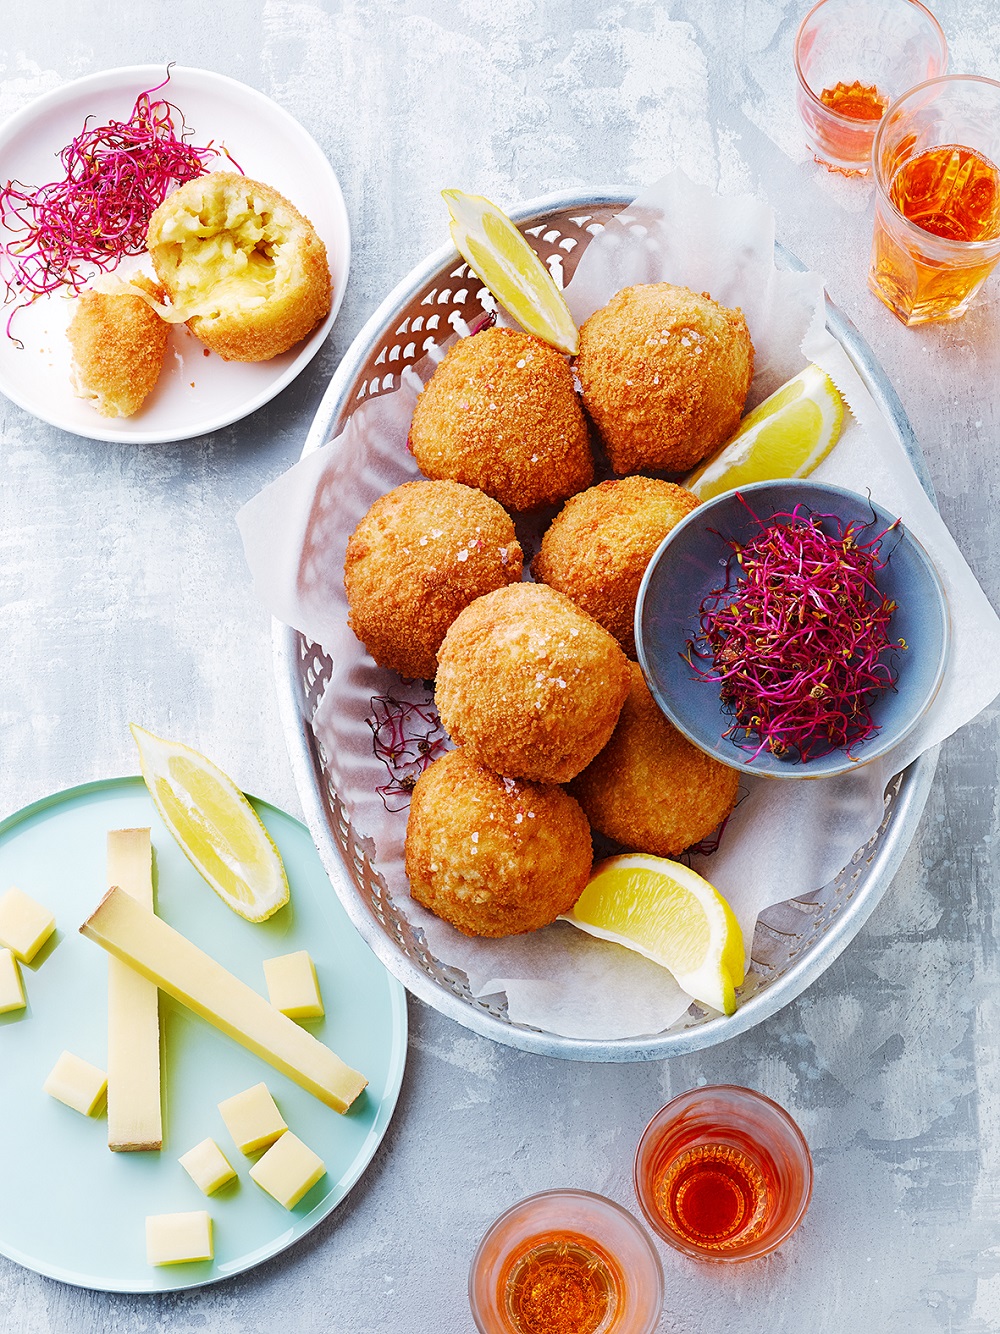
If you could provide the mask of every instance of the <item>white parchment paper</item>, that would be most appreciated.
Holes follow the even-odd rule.
[[[923,722],[893,753],[839,778],[796,783],[751,779],[717,852],[695,864],[731,902],[749,946],[757,916],[767,906],[818,888],[834,877],[879,827],[886,783],[917,756],[965,724],[1000,693],[1000,622],[914,473],[912,466],[846,353],[824,327],[823,284],[817,275],[775,270],[773,213],[751,197],[718,197],[676,172],[651,187],[591,241],[565,294],[579,323],[625,285],[669,280],[744,310],[756,352],[750,407],[813,360],[823,366],[842,392],[853,413],[838,444],[813,477],[871,494],[921,540],[937,567],[949,597],[953,626],[952,655],[942,688]],[[258,594],[273,614],[323,646],[335,667],[312,723],[329,759],[330,774],[356,832],[373,840],[377,867],[400,909],[424,934],[436,958],[467,973],[474,995],[506,992],[511,1019],[567,1036],[612,1039],[658,1032],[677,1020],[690,1003],[665,971],[620,947],[598,941],[561,922],[534,934],[497,941],[466,938],[410,900],[402,861],[407,811],[388,812],[375,789],[386,780],[366,721],[376,694],[427,702],[428,692],[376,667],[348,628],[342,564],[349,535],[378,495],[420,475],[405,441],[421,377],[408,371],[398,389],[358,407],[336,440],[302,460],[248,503],[237,518]]]

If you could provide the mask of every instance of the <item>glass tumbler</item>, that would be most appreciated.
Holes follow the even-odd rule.
[[[633,1216],[609,1199],[582,1190],[562,1189],[542,1192],[522,1200],[503,1213],[486,1232],[473,1259],[469,1281],[469,1301],[479,1334],[654,1334],[663,1305],[663,1277],[661,1265],[650,1238]]]
[[[947,67],[947,42],[938,21],[918,0],[821,0],[804,16],[795,38],[794,59],[797,78],[797,107],[805,130],[807,143],[818,162],[846,175],[861,175],[870,171],[873,136],[888,104],[914,84],[943,74]]]
[[[634,1184],[640,1207],[651,1227],[671,1246],[696,1260],[739,1262],[763,1257],[781,1245],[799,1225],[808,1207],[812,1186],[812,1162],[806,1141],[792,1118],[774,1101],[750,1089],[725,1085],[692,1089],[674,1099],[654,1115],[640,1141],[635,1159]]]
[[[868,283],[871,289],[905,325],[962,317],[1000,256],[1000,82],[969,75],[950,75],[915,86],[893,103],[878,129],[872,154],[876,183],[874,235]]]

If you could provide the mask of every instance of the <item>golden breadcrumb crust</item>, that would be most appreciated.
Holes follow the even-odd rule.
[[[157,275],[176,307],[197,311],[185,320],[193,334],[224,359],[245,362],[265,361],[289,349],[312,331],[329,313],[332,289],[326,249],[311,222],[282,195],[270,186],[235,173],[215,172],[188,182],[169,195],[151,216],[146,243]]]
[[[136,413],[157,383],[164,359],[169,327],[143,299],[124,292],[112,294],[85,290],[79,297],[67,333],[72,352],[72,376],[76,393],[89,401],[100,414],[113,418],[128,417]],[[141,274],[130,280],[161,301],[163,291]]]
[[[442,722],[454,742],[466,746],[473,757],[497,773],[543,783],[564,783],[581,771],[608,741],[629,688],[628,660],[612,636],[562,594],[542,584],[518,583],[479,598],[460,614],[450,628],[439,652],[435,699]]]
[[[699,504],[697,498],[681,487],[668,482],[635,475],[624,479],[605,481],[568,500],[546,532],[531,568],[535,578],[562,592],[613,634],[629,657],[635,655],[634,616],[639,587],[649,561],[668,532]]]
[[[737,428],[752,378],[754,351],[742,311],[724,307],[703,294],[663,282],[624,288],[581,326],[579,353],[575,363],[585,405],[599,431],[614,471],[621,474],[646,470],[687,471],[726,441]]]
[[[611,740],[592,763],[569,785],[596,830],[632,850],[671,858],[710,834],[735,806],[740,773],[704,753],[688,741],[659,710],[646,685],[638,664],[630,663],[631,687]]]
[[[499,504],[475,489],[450,481],[419,481],[402,485],[375,501],[355,530],[347,545],[344,579],[351,627],[378,665],[395,670],[405,677],[433,679],[437,669],[437,653],[447,630],[459,613],[479,596],[521,579],[523,558],[511,519]]]
[[[593,479],[593,462],[587,425],[575,391],[569,364],[560,353],[536,337],[509,329],[493,328],[461,340],[451,348],[418,398],[410,430],[410,443],[421,471],[430,478],[450,478],[479,488],[511,510],[523,511],[558,502],[590,485]]]
[[[578,803],[562,788],[503,778],[475,762],[463,749],[449,752],[429,766],[415,785],[407,825],[405,862],[412,898],[467,935],[496,938],[539,929],[573,906],[587,882],[592,867],[592,848],[588,823]]]

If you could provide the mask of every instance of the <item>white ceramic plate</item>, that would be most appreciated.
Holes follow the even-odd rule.
[[[341,306],[349,270],[351,232],[338,179],[319,146],[292,117],[260,92],[227,77],[207,71],[173,66],[168,86],[158,94],[176,105],[193,131],[193,143],[223,143],[248,176],[275,187],[312,221],[327,248],[333,281],[333,304],[327,319],[304,342],[266,363],[228,363],[206,349],[183,325],[172,328],[163,370],[157,387],[134,418],[106,419],[72,392],[69,376],[70,358],[65,332],[74,304],[56,292],[15,315],[12,331],[25,346],[22,351],[0,330],[0,390],[22,408],[54,426],[92,439],[147,443],[180,440],[215,431],[254,412],[289,384],[318,352]],[[137,95],[163,81],[164,65],[126,67],[91,75],[46,94],[18,112],[0,130],[0,180],[16,179],[35,187],[62,175],[58,154],[80,132],[88,115],[98,124],[128,117]],[[218,169],[232,169],[224,156],[211,164]],[[135,261],[123,261],[123,270],[137,266]],[[2,307],[2,324],[9,311]]]

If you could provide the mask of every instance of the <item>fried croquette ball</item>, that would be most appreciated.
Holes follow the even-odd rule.
[[[570,789],[580,802],[594,829],[632,850],[672,858],[710,834],[736,805],[739,772],[712,758],[690,743],[661,713],[649,691],[638,665],[630,662],[631,686],[612,738],[598,756],[571,784]]]
[[[739,424],[752,377],[753,349],[743,312],[717,304],[709,296],[664,282],[625,288],[581,326],[579,353],[575,362],[585,406],[598,429],[615,473],[628,473],[649,469],[678,472],[688,470],[727,440]]]
[[[609,740],[629,687],[628,660],[612,636],[562,594],[542,584],[517,583],[476,600],[459,615],[447,633],[439,653],[435,697],[442,723],[456,744],[466,746],[471,756],[500,774],[541,783],[564,783],[581,771]]]
[[[503,328],[493,328],[461,340],[451,348],[418,398],[410,430],[410,443],[421,471],[430,478],[448,478],[479,488],[510,510],[524,511],[560,501],[592,484],[593,463],[588,430],[566,358],[546,343],[530,335]]]
[[[476,762],[463,750],[449,751],[425,770],[414,787],[406,834],[405,862],[412,898],[468,936],[501,937],[539,929],[573,906],[589,879],[592,861],[590,830],[580,805],[563,788],[503,778]]]
[[[156,272],[178,314],[197,337],[225,360],[249,362],[266,361],[295,345],[326,317],[331,305],[331,281],[325,246],[312,225],[286,198],[269,186],[235,173],[216,172],[191,180],[170,194],[151,216],[146,243]]]
[[[90,402],[99,413],[110,418],[130,417],[136,413],[156,385],[163,365],[169,327],[140,296],[130,294],[125,284],[116,292],[84,291],[79,297],[66,333],[72,350],[71,375],[75,394]],[[158,300],[162,300],[163,291],[141,274],[131,282]]]
[[[568,500],[543,537],[540,550],[532,564],[533,577],[565,594],[615,636],[628,656],[635,657],[634,616],[639,586],[650,559],[667,533],[700,503],[691,493],[669,482],[638,476],[604,482]]]
[[[404,484],[375,501],[356,528],[347,545],[344,582],[349,606],[349,624],[378,665],[412,678],[433,678],[437,669],[437,652],[448,628],[459,613],[479,596],[521,579],[523,558],[511,519],[499,504],[475,489],[450,481],[422,481]]]

